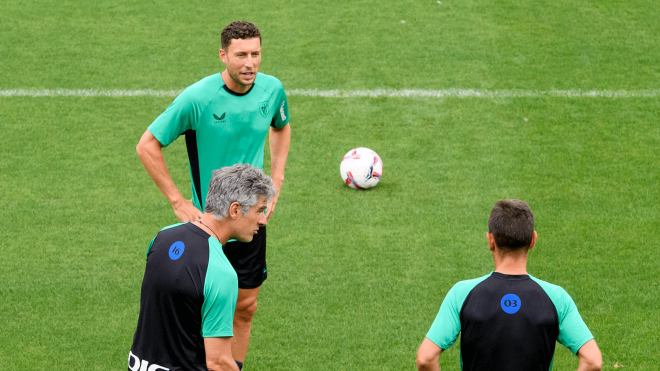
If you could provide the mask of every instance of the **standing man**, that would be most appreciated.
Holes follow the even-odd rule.
[[[592,335],[582,319],[573,301],[563,288],[532,277],[526,272],[528,250],[534,247],[537,237],[534,227],[534,216],[528,205],[521,200],[504,200],[496,203],[490,214],[487,237],[495,265],[495,271],[482,277],[457,283],[447,294],[436,318],[419,349],[417,356],[417,366],[419,370],[439,370],[439,356],[453,344],[461,331],[461,369],[474,371],[481,370],[523,371],[532,370],[546,371],[551,369],[557,340],[579,357],[578,371],[601,370],[602,357]]]
[[[145,168],[156,185],[172,205],[175,214],[181,222],[198,220],[202,215],[202,207],[205,203],[212,170],[235,164],[250,164],[258,168],[263,169],[265,137],[269,133],[271,160],[271,176],[277,193],[268,204],[266,218],[270,218],[274,210],[284,178],[284,171],[289,149],[290,137],[289,115],[286,96],[281,82],[274,77],[258,72],[261,59],[261,36],[257,27],[248,21],[231,22],[221,33],[222,47],[219,51],[219,55],[226,68],[223,72],[209,76],[188,87],[174,101],[146,130],[137,147],[137,152]],[[232,344],[232,351],[237,360],[244,361],[248,349],[252,319],[257,307],[257,298],[261,284],[267,278],[266,261],[266,229],[264,225],[251,243],[231,242],[222,245],[224,252],[238,275],[239,292],[233,326],[235,334]],[[185,200],[171,178],[161,150],[181,135],[185,135],[191,176],[192,200]]]
[[[271,179],[260,170],[249,165],[235,165],[222,168],[213,172],[206,200],[205,212],[198,221],[166,227],[160,231],[149,246],[141,294],[139,319],[128,360],[129,371],[222,370],[240,370],[243,364],[232,357],[231,344],[233,316],[238,294],[238,281],[236,273],[223,253],[222,246],[232,237],[243,242],[250,242],[258,232],[259,228],[267,224],[265,212],[267,203],[276,193]]]

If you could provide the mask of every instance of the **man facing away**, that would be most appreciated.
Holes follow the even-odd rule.
[[[267,220],[272,216],[284,178],[284,171],[289,149],[290,135],[289,114],[285,92],[280,81],[274,77],[258,72],[261,59],[261,36],[259,30],[254,24],[243,21],[229,23],[221,33],[222,47],[219,52],[220,59],[227,65],[225,71],[207,77],[185,89],[174,101],[146,130],[137,147],[138,154],[150,177],[172,205],[175,214],[181,222],[195,221],[201,217],[207,194],[207,188],[213,170],[236,164],[249,164],[263,170],[265,137],[269,133],[271,160],[271,175],[276,191],[267,208]],[[244,361],[248,349],[252,319],[256,310],[259,290],[267,276],[266,261],[266,230],[265,225],[249,244],[233,241],[222,245],[224,252],[238,275],[239,290],[234,321],[235,336],[232,341],[232,351],[237,360]],[[192,201],[185,200],[171,178],[161,150],[181,135],[185,136],[191,176]]]
[[[579,359],[578,371],[601,370],[602,357],[591,333],[582,319],[573,301],[564,289],[531,276],[526,271],[528,250],[534,247],[537,237],[534,227],[534,217],[530,207],[522,200],[504,200],[496,203],[489,216],[487,239],[495,264],[495,271],[482,277],[457,283],[447,294],[436,318],[419,349],[417,356],[417,366],[419,370],[439,370],[439,356],[453,344],[461,331],[461,342],[460,353],[462,370],[545,371],[551,370],[556,341],[570,349]]]
[[[213,172],[206,199],[205,212],[198,221],[173,225],[162,229],[151,242],[147,254],[147,260],[141,292],[140,309],[137,327],[128,360],[128,371],[187,370],[240,370],[243,363],[232,356],[231,341],[233,334],[233,320],[238,292],[238,281],[236,273],[225,256],[222,247],[230,238],[249,243],[258,232],[259,228],[267,224],[265,212],[267,204],[276,193],[272,180],[259,169],[246,165],[236,165],[222,168]]]

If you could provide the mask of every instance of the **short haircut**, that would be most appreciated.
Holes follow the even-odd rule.
[[[236,21],[232,22],[224,28],[221,34],[221,48],[227,50],[231,43],[232,39],[248,39],[258,37],[261,43],[261,37],[260,32],[256,25],[252,23],[245,21]]]
[[[205,205],[205,212],[211,213],[215,219],[220,220],[228,216],[230,205],[234,202],[238,202],[242,207],[242,213],[244,216],[248,214],[250,208],[256,205],[261,197],[265,198],[267,202],[270,201],[276,192],[270,177],[265,174],[262,170],[247,164],[239,164],[228,167],[224,167],[214,171],[210,182]]]
[[[520,200],[511,199],[499,201],[495,204],[490,214],[488,222],[488,230],[494,237],[497,247],[508,250],[516,250],[529,247],[532,241],[534,230],[534,216],[532,210],[526,202]]]

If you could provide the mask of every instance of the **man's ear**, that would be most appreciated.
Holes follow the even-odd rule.
[[[531,250],[535,245],[537,238],[537,233],[535,230],[533,233],[533,236],[529,247],[528,250]]]
[[[227,51],[222,48],[220,48],[219,51],[219,56],[222,62],[226,64],[227,64]]]
[[[487,238],[489,246],[489,250],[492,252],[494,252],[496,245],[494,237],[490,232],[487,232]]]
[[[231,203],[229,209],[229,217],[233,219],[237,219],[239,216],[239,215],[241,212],[242,207],[239,202],[234,201],[236,202]]]

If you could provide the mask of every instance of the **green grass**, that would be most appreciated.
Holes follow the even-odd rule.
[[[289,97],[293,135],[284,188],[269,228],[268,279],[262,289],[246,370],[414,370],[415,354],[446,293],[456,281],[484,275],[493,269],[484,234],[489,210],[499,198],[527,199],[536,215],[539,241],[530,254],[529,273],[562,286],[571,294],[603,353],[605,370],[618,362],[630,370],[658,370],[660,334],[660,264],[656,234],[660,227],[660,98],[513,98],[509,99],[317,98]],[[265,37],[262,71],[280,77],[286,89],[441,88],[534,89],[658,89],[660,51],[659,9],[650,1],[537,1],[305,2],[283,0],[230,4],[211,2],[47,1],[21,2],[9,0],[0,13],[0,89],[27,88],[180,89],[222,68],[216,56],[221,28],[233,19],[248,19],[259,25]],[[136,323],[146,247],[159,229],[176,221],[168,203],[149,179],[133,149],[148,124],[171,102],[171,98],[0,98],[0,237],[0,370],[123,370]],[[377,188],[362,193],[346,188],[339,177],[339,162],[346,151],[360,145],[375,149],[384,161],[384,176]],[[190,193],[184,141],[177,141],[164,151],[174,179],[186,196]],[[575,369],[578,360],[559,345],[554,370]],[[458,344],[441,355],[442,370],[459,370]]]

